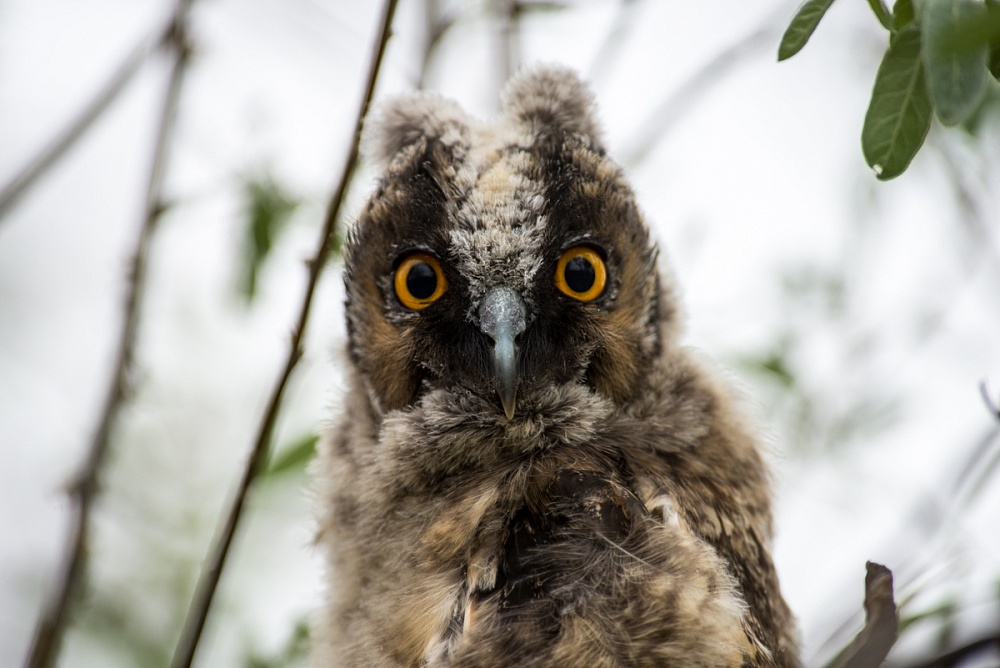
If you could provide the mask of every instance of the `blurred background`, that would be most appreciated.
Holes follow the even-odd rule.
[[[1000,397],[1000,109],[993,89],[973,123],[946,130],[936,124],[908,172],[891,182],[878,182],[861,157],[860,130],[887,35],[861,0],[836,3],[801,55],[777,64],[777,45],[797,2],[610,0],[400,0],[375,99],[416,88],[440,91],[484,118],[495,112],[502,82],[520,65],[554,61],[574,67],[593,84],[610,151],[625,167],[685,294],[689,343],[716,360],[745,393],[769,433],[776,491],[776,559],[786,597],[800,620],[806,664],[823,666],[861,627],[866,559],[892,568],[904,626],[892,665],[917,666],[947,650],[978,643],[961,666],[1000,666],[1000,423],[988,406]],[[150,242],[130,392],[112,429],[88,546],[89,572],[60,656],[62,666],[167,666],[219,515],[237,485],[270,391],[282,368],[328,200],[343,168],[380,18],[381,3],[367,0],[194,0],[189,19],[191,47],[164,170],[164,209]],[[170,0],[0,0],[0,189],[8,185],[81,114],[140,48],[135,70],[89,129],[0,216],[0,665],[20,665],[67,540],[71,505],[65,489],[86,458],[115,362],[132,255],[145,213],[145,195],[172,59],[169,49],[152,47],[176,8]],[[344,339],[339,259],[334,255],[319,284],[302,359],[287,390],[268,468],[253,490],[199,650],[197,665],[260,668],[304,663],[310,614],[322,602],[322,561],[312,542],[314,523],[307,464],[314,442],[336,415],[342,385],[338,357]],[[375,177],[363,162],[347,196],[345,221],[359,208]]]

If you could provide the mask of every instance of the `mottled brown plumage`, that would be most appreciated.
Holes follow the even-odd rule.
[[[330,555],[329,605],[317,625],[315,666],[783,666],[798,666],[792,617],[781,595],[770,554],[771,518],[768,476],[757,437],[725,388],[678,340],[680,315],[671,280],[657,268],[657,255],[626,179],[602,149],[590,95],[572,72],[548,67],[519,76],[505,90],[502,117],[489,125],[472,120],[451,102],[425,94],[399,99],[384,108],[371,135],[371,152],[385,169],[378,186],[350,233],[345,249],[350,389],[337,427],[324,445],[318,467],[323,515],[321,539]],[[607,281],[595,299],[583,294],[594,272],[561,275],[581,289],[556,287],[560,257],[581,247],[606,271]],[[412,301],[401,261],[425,259]]]

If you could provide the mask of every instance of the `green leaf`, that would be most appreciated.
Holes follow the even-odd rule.
[[[882,26],[888,30],[892,31],[892,17],[888,9],[883,0],[868,0],[869,4]]]
[[[307,434],[280,450],[273,459],[264,475],[268,477],[279,475],[289,471],[298,470],[303,470],[308,462],[316,455],[316,446],[319,440],[319,436],[315,434]]]
[[[914,22],[902,30],[894,37],[880,65],[876,78],[870,104],[865,117],[862,133],[862,146],[865,159],[881,181],[896,177],[905,170],[921,146],[930,127],[931,107],[927,94],[920,52],[920,29]]]
[[[741,360],[742,365],[749,370],[776,383],[785,390],[793,390],[797,384],[795,376],[788,362],[787,344],[781,343],[774,349],[764,353],[758,357],[748,357]]]
[[[541,1],[537,2],[518,3],[517,10],[521,13],[550,13],[562,11],[568,9],[568,4],[564,2],[550,2]]]
[[[978,136],[984,127],[1000,119],[1000,82],[987,79],[984,93],[976,110],[958,126],[972,136]]]
[[[989,43],[990,45],[990,52],[987,66],[989,71],[996,80],[1000,81],[1000,0],[987,0],[986,5],[987,16],[989,25],[993,28],[993,33]]]
[[[969,9],[953,19],[941,42],[941,48],[946,51],[966,55],[976,52],[983,48],[990,49],[1000,46],[1000,0],[981,3],[975,0],[964,0],[965,4],[970,5]]]
[[[894,34],[899,32],[914,20],[915,14],[912,0],[897,0],[893,8],[892,21],[892,25],[891,29]]]
[[[987,19],[985,4],[977,0],[924,0],[921,10],[922,52],[930,97],[939,118],[944,125],[949,126],[962,122],[975,111],[984,91],[987,59],[987,38],[977,37],[973,34]]]
[[[778,57],[779,62],[791,57],[800,51],[808,41],[826,12],[835,0],[806,0],[798,9],[790,24],[783,35],[779,46]]]
[[[244,208],[247,217],[244,247],[244,276],[240,288],[245,298],[250,301],[255,297],[259,271],[284,227],[299,204],[270,174],[264,174],[259,176],[247,178],[243,185]]]
[[[304,665],[309,653],[311,624],[308,619],[300,619],[296,623],[284,645],[278,652],[270,656],[254,653],[249,654],[244,660],[244,668],[288,668],[295,665]]]
[[[342,226],[337,226],[330,244],[328,260],[339,257],[343,251],[344,237],[342,231]]]
[[[946,601],[931,608],[912,614],[901,616],[899,624],[899,633],[901,635],[913,625],[929,619],[940,619],[944,620],[954,615],[957,609],[957,604],[952,601]]]

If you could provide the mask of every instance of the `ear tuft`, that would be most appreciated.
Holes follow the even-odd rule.
[[[600,129],[596,121],[596,107],[593,95],[587,86],[574,71],[566,67],[550,65],[524,71],[512,78],[505,87],[502,97],[502,109],[506,115],[531,126],[533,131],[542,134],[575,134],[584,135],[597,144],[601,144]]]
[[[395,97],[379,106],[366,128],[364,141],[365,155],[374,161],[380,170],[384,170],[401,151],[423,139],[431,142],[436,141],[446,145],[468,144],[469,121],[464,111],[454,102],[435,94],[423,92],[412,92]]]

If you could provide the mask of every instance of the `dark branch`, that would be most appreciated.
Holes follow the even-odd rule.
[[[980,383],[980,392],[985,405],[992,415],[1000,422],[1000,405],[991,395],[986,381],[985,380]]]
[[[864,609],[866,614],[866,622],[864,627],[842,654],[842,659],[836,662],[837,668],[879,668],[898,637],[899,618],[893,595],[893,579],[891,571],[884,566],[868,561],[866,568]]]
[[[772,46],[780,32],[780,22],[777,16],[783,16],[784,9],[782,5],[780,14],[772,13],[754,29],[722,51],[694,72],[662,101],[645,122],[639,125],[639,130],[622,153],[622,164],[634,166],[642,162],[676,122],[696,103],[698,99],[719,83],[723,77],[749,61],[748,56]]]
[[[966,659],[991,648],[1000,651],[1000,632],[995,632],[971,641],[932,658],[919,660],[908,664],[893,664],[891,668],[950,668],[958,665]]]
[[[179,0],[165,40],[173,53],[174,60],[160,118],[147,191],[144,215],[139,236],[129,270],[129,277],[124,316],[115,366],[98,425],[90,444],[87,458],[68,489],[75,502],[69,537],[56,586],[43,610],[36,627],[26,664],[30,668],[48,668],[56,660],[69,618],[69,612],[85,573],[92,509],[99,490],[99,476],[109,448],[111,430],[130,391],[129,382],[132,370],[151,237],[162,212],[162,186],[183,78],[190,55],[190,50],[186,40],[186,20],[192,0]]]
[[[0,189],[0,222],[16,205],[22,196],[84,136],[98,118],[102,116],[126,87],[155,48],[169,38],[173,20],[166,27],[156,30],[154,34],[141,42],[109,79],[96,95],[55,139],[38,154],[8,183]]]
[[[981,262],[989,262],[994,274],[1000,274],[1000,238],[996,238],[993,213],[990,206],[981,194],[989,192],[988,186],[976,170],[970,170],[967,164],[968,160],[957,154],[951,142],[939,135],[932,133],[928,144],[935,148],[942,159],[942,164],[949,175],[948,183],[952,188],[955,201],[961,213],[957,218],[958,223],[966,232],[971,243],[969,250],[974,253],[976,262],[967,264],[967,275],[972,277]]]
[[[497,0],[496,10],[499,18],[500,30],[497,55],[499,67],[500,79],[499,84],[501,88],[518,69],[520,62],[520,47],[519,40],[521,7],[518,0]]]
[[[246,497],[254,480],[267,461],[274,427],[280,409],[282,396],[293,370],[303,353],[303,343],[312,301],[319,278],[328,258],[341,208],[358,160],[360,140],[364,123],[372,98],[388,40],[397,0],[386,0],[380,30],[368,74],[365,92],[357,115],[349,152],[345,162],[341,178],[331,198],[315,255],[308,264],[309,272],[307,285],[296,324],[294,328],[288,357],[270,397],[238,488],[220,531],[207,557],[172,660],[172,668],[188,668],[192,663],[227,556],[245,504]]]
[[[603,81],[613,69],[614,65],[620,56],[622,47],[626,44],[628,35],[633,28],[638,12],[639,0],[619,0],[619,8],[615,18],[601,45],[597,50],[594,58],[588,70],[589,74],[588,79],[595,85]]]
[[[431,66],[444,37],[457,20],[455,12],[448,14],[442,12],[440,7],[439,0],[425,0],[425,12],[426,34],[421,64],[415,88],[422,90],[426,88],[429,80]]]

